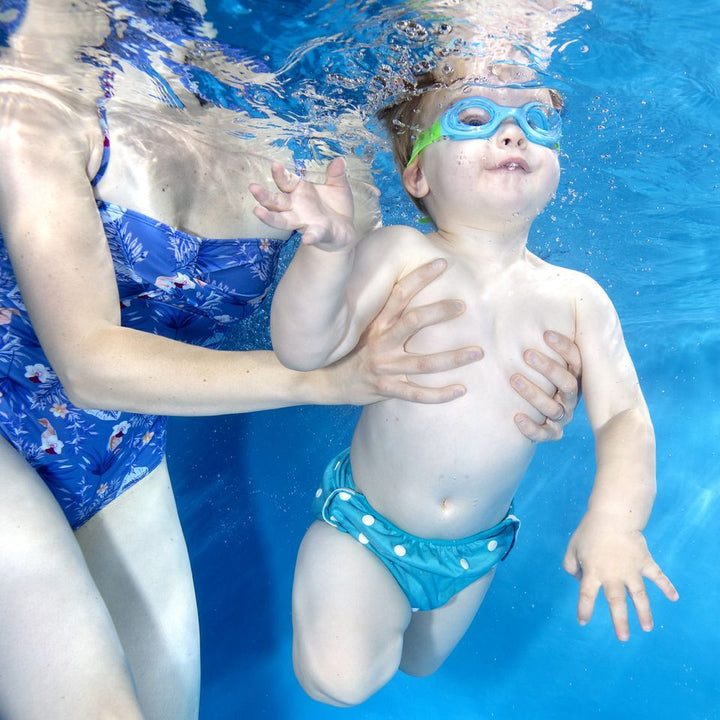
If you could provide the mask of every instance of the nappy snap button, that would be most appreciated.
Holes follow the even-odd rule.
[[[460,562],[461,567],[465,570],[467,570],[469,569],[469,565],[468,561],[464,558],[461,558],[459,562]]]
[[[491,540],[487,545],[487,547],[488,551],[492,552],[496,550],[498,546],[498,542],[495,540]]]
[[[364,525],[368,526],[372,526],[375,522],[375,518],[371,515],[367,514],[362,517],[362,521]]]
[[[350,493],[342,491],[338,495],[338,496],[341,500],[346,501],[350,500],[351,496]]]
[[[397,544],[399,545],[394,546],[394,551],[396,555],[400,557],[404,557],[406,554],[406,549],[403,545]]]
[[[322,495],[322,488],[318,488],[316,491],[315,496],[316,498],[320,498]]]
[[[359,533],[357,538],[360,543],[366,546],[369,542],[368,538],[362,533]]]

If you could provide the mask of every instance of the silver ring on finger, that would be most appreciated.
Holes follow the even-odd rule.
[[[559,416],[551,419],[554,422],[559,422],[563,420],[565,416],[566,412],[566,410],[564,406],[560,403],[561,408],[561,412]]]

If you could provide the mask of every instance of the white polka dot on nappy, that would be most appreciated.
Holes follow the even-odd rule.
[[[372,526],[375,522],[375,518],[371,515],[367,514],[362,517],[362,521],[364,525],[368,526]]]
[[[362,533],[359,533],[358,538],[357,538],[360,543],[366,546],[369,542],[368,538]]]
[[[497,541],[495,540],[491,540],[487,545],[487,547],[488,551],[492,552],[497,549],[498,545]]]
[[[322,488],[318,488],[315,494],[316,499],[317,498],[320,498],[322,494]]]
[[[344,501],[348,501],[351,497],[352,496],[348,493],[343,491],[338,494],[339,498]]]
[[[464,558],[461,558],[459,562],[460,562],[461,567],[465,570],[467,570],[469,569],[469,565],[468,561]]]
[[[400,557],[404,557],[406,554],[406,549],[403,545],[397,544],[399,545],[394,546],[394,551],[396,555]]]

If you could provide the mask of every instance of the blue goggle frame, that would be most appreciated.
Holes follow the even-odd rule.
[[[529,141],[553,149],[559,149],[559,141],[562,135],[562,122],[560,114],[551,106],[538,102],[531,102],[519,107],[501,106],[482,96],[475,96],[463,99],[451,106],[431,127],[420,133],[414,145],[408,165],[429,145],[441,139],[460,140],[485,139],[492,137],[507,118],[512,118],[519,126]],[[483,121],[478,124],[471,124],[461,117],[464,111],[477,110],[481,113],[473,115],[468,119]]]

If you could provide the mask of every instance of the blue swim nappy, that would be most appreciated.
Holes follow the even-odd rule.
[[[377,513],[354,485],[348,449],[340,453],[326,468],[322,485],[317,491],[312,510],[317,518],[350,535],[376,555],[394,577],[407,597],[413,610],[431,610],[442,606],[463,589],[486,574],[507,557],[515,542],[520,522],[512,513],[512,506],[506,518],[492,528],[469,537],[457,540],[427,539],[408,534]]]

